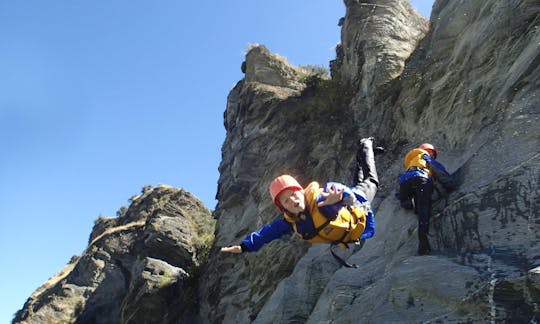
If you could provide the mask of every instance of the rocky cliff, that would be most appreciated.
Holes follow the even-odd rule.
[[[64,269],[36,290],[17,314],[13,322],[20,323],[159,323],[176,322],[180,317],[188,321],[196,314],[196,285],[199,267],[205,260],[208,249],[213,240],[214,221],[209,210],[194,196],[183,190],[161,185],[157,187],[145,186],[141,195],[132,197],[130,208],[122,208],[117,218],[99,218],[96,222],[87,248],[81,256],[74,257]]]
[[[206,260],[205,247],[212,238],[208,210],[186,192],[164,187],[147,190],[116,218],[97,220],[87,251],[56,276],[37,290],[18,314],[14,322],[145,323],[253,323],[536,322],[540,319],[540,172],[540,113],[540,4],[535,0],[436,1],[429,23],[413,11],[407,0],[345,0],[347,14],[340,21],[342,36],[328,76],[313,68],[291,66],[285,59],[258,45],[250,49],[242,66],[245,77],[230,91],[223,119],[227,133],[222,149],[216,208],[215,242]],[[256,253],[233,255],[218,253],[220,246],[238,243],[245,235],[278,217],[267,191],[270,180],[282,173],[294,174],[303,185],[313,180],[352,183],[357,140],[364,136],[375,136],[377,144],[386,146],[386,154],[376,157],[381,184],[373,204],[377,222],[376,235],[361,248],[337,251],[360,269],[343,268],[333,259],[327,245],[309,245],[292,236],[272,242]],[[399,207],[394,195],[405,152],[425,140],[438,145],[440,161],[444,163],[460,185],[454,193],[435,202],[430,232],[433,254],[417,257],[416,215]]]
[[[226,139],[222,150],[217,209],[217,245],[237,244],[245,235],[278,216],[271,203],[267,189],[271,178],[283,173],[295,174],[304,186],[311,180],[351,182],[357,140],[362,136],[375,136],[388,152],[377,159],[382,186],[375,201],[377,233],[361,250],[341,251],[350,261],[361,265],[360,269],[342,268],[330,255],[328,245],[310,246],[293,237],[270,243],[257,253],[239,255],[221,255],[214,249],[201,286],[201,315],[204,322],[223,323],[325,323],[450,321],[455,322],[526,322],[539,319],[540,215],[535,211],[540,207],[539,188],[539,138],[540,6],[537,1],[492,1],[436,1],[429,24],[413,11],[407,1],[346,1],[346,16],[341,20],[342,34],[336,58],[331,64],[332,79],[321,78],[302,83],[300,74],[262,47],[252,48],[244,63],[246,75],[230,93],[225,114]],[[435,204],[431,228],[433,253],[429,256],[416,256],[416,215],[400,208],[394,196],[397,177],[402,170],[402,160],[405,152],[426,140],[439,146],[440,158],[460,184],[458,190]]]

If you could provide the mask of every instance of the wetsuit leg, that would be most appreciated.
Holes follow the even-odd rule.
[[[431,250],[428,239],[430,216],[431,218],[432,206],[431,197],[433,189],[432,182],[428,179],[419,177],[414,179],[415,181],[415,195],[414,195],[416,211],[418,215],[418,237],[419,241],[418,254],[428,254]]]
[[[363,192],[364,192],[367,198],[371,203],[377,191],[379,183],[375,163],[373,148],[373,142],[372,138],[367,138],[360,141],[360,147],[357,153],[357,169],[355,186]]]
[[[412,182],[413,178],[409,180],[404,182],[400,184],[398,197],[400,202],[401,207],[405,208],[406,209],[414,209],[414,205],[413,204],[412,199],[414,196],[414,191]]]

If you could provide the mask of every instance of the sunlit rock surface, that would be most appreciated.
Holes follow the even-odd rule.
[[[179,318],[191,319],[196,311],[197,301],[194,297],[197,269],[204,260],[206,252],[213,239],[214,222],[208,209],[195,197],[184,190],[165,186],[152,187],[146,186],[141,195],[132,197],[130,208],[124,208],[117,218],[99,218],[90,237],[89,245],[82,255],[71,260],[70,264],[35,291],[15,317],[14,323],[160,323],[176,322]]]
[[[539,171],[539,119],[540,7],[535,1],[494,1],[436,1],[429,26],[403,1],[346,1],[347,12],[342,22],[342,42],[332,63],[332,80],[319,82],[314,89],[297,94],[297,87],[286,90],[270,87],[261,79],[254,83],[247,82],[249,74],[230,92],[226,114],[227,137],[223,149],[217,208],[217,245],[236,244],[248,233],[279,216],[271,204],[267,190],[269,180],[281,173],[292,173],[305,185],[311,180],[334,180],[349,184],[352,180],[353,158],[358,137],[372,135],[387,148],[387,153],[377,158],[382,187],[375,200],[378,233],[361,250],[341,251],[350,261],[361,265],[360,269],[341,268],[324,245],[310,247],[294,237],[271,243],[255,254],[237,256],[213,253],[201,288],[202,320],[217,323],[352,322],[493,321],[526,322],[539,319],[539,293],[536,275],[540,260]],[[431,225],[432,256],[417,256],[416,215],[399,207],[394,197],[397,177],[402,170],[402,159],[407,150],[425,141],[438,145],[441,160],[458,181],[460,187],[446,199],[436,200]],[[254,64],[247,55],[246,65]]]

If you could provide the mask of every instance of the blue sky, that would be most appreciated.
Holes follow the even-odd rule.
[[[186,189],[203,201],[210,209],[214,209],[221,149],[225,134],[222,120],[228,92],[243,77],[240,68],[248,44],[263,44],[295,65],[313,64],[326,67],[335,56],[334,47],[340,40],[339,18],[345,15],[344,3],[339,0],[210,1],[74,0],[41,1],[0,0],[0,141],[2,149],[0,163],[0,247],[3,254],[0,277],[0,323],[7,323],[36,288],[66,265],[72,255],[80,255],[86,246],[95,219],[100,215],[112,216],[146,185],[166,184]],[[429,16],[432,0],[411,2],[424,16]]]

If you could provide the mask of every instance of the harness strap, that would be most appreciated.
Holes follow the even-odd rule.
[[[333,243],[330,247],[330,250],[333,257],[343,266],[349,268],[358,268],[358,265],[354,264],[351,264],[346,261],[335,253],[333,249],[333,248],[337,245]],[[348,248],[349,248],[347,244],[344,245]]]
[[[313,238],[318,235],[321,230],[328,225],[331,221],[330,219],[327,219],[327,221],[319,226],[309,233],[306,234],[302,236],[304,240],[309,240]]]
[[[346,236],[350,233],[352,227],[352,206],[347,206],[351,214],[351,216],[349,219],[349,226],[347,230],[345,230],[341,238],[331,243],[330,250],[333,257],[343,266],[349,268],[358,268],[358,265],[349,263],[342,258],[334,252],[334,248],[336,245],[343,244],[347,248],[349,248],[348,244],[343,241]],[[312,231],[302,236],[303,239],[308,240],[313,238],[318,235],[320,231],[324,228],[333,220],[327,219],[324,223],[317,227]],[[364,240],[361,240],[359,245],[361,250],[364,244]],[[307,215],[309,218],[310,216],[308,213]],[[295,224],[292,225],[295,226]]]
[[[349,263],[335,253],[333,249],[336,245],[342,244],[346,247],[344,248],[349,248],[348,243],[342,241],[350,232],[352,227],[352,207],[348,206],[347,207],[351,214],[351,216],[349,219],[349,227],[348,229],[344,231],[344,233],[340,239],[333,242],[331,245],[330,249],[331,253],[336,260],[343,266],[349,268],[358,268],[358,265]],[[360,240],[360,250],[363,246],[364,240]]]

